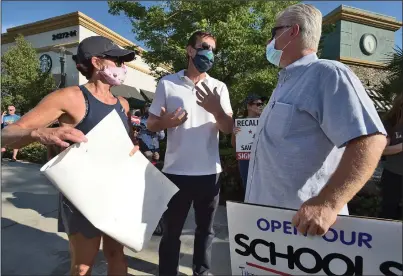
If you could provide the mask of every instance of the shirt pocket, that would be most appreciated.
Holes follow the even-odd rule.
[[[294,107],[293,105],[280,102],[273,102],[273,105],[267,119],[266,128],[268,135],[274,138],[279,139],[285,138],[288,134],[290,129],[291,121],[294,111]]]

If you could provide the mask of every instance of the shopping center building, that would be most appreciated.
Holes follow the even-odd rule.
[[[7,29],[6,33],[2,35],[2,54],[13,44],[17,35],[22,34],[33,46],[37,50],[42,70],[51,72],[55,78],[57,84],[64,80],[61,76],[60,50],[64,48],[67,55],[65,59],[65,86],[84,84],[87,80],[78,71],[70,55],[76,53],[79,42],[90,36],[99,35],[109,38],[122,47],[133,46],[138,50],[139,54],[135,61],[128,63],[128,75],[124,85],[112,88],[112,93],[128,98],[130,102],[152,101],[156,86],[156,81],[150,70],[150,66],[145,63],[141,56],[143,49],[91,18],[80,12],[76,12],[40,21]],[[370,95],[379,111],[386,111],[390,106],[378,100],[379,96],[376,91],[382,80],[386,79],[388,72],[383,70],[385,66],[383,62],[386,56],[392,52],[395,44],[395,32],[401,28],[402,24],[396,18],[342,5],[323,17],[323,24],[334,24],[335,30],[325,38],[322,58],[337,60],[346,64],[353,70],[360,79]],[[169,71],[168,67],[163,66],[157,69]]]
[[[60,84],[63,79],[61,74],[62,68],[60,58],[64,52],[65,57],[65,61],[63,70],[65,74],[65,86],[81,85],[87,82],[86,78],[79,73],[72,58],[72,54],[76,54],[78,45],[85,38],[98,35],[109,38],[121,47],[131,46],[136,48],[138,54],[135,60],[126,64],[128,67],[128,74],[123,86],[113,87],[112,92],[116,95],[123,96],[136,102],[148,101],[152,100],[156,86],[156,80],[153,76],[148,65],[144,61],[141,56],[144,50],[133,43],[86,15],[80,12],[75,12],[7,29],[7,32],[1,35],[2,54],[7,51],[9,47],[15,44],[15,37],[20,34],[37,50],[41,69],[43,71],[50,72],[55,78],[56,84]],[[167,67],[157,69],[164,70],[169,70]]]

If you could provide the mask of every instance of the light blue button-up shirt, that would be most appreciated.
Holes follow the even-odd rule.
[[[346,143],[357,137],[379,132],[387,134],[373,104],[360,81],[350,69],[340,62],[320,59],[313,53],[302,58],[280,71],[278,83],[268,103],[261,116],[252,149],[245,202],[287,208],[298,209],[302,203],[312,197],[317,195],[337,168],[343,153]],[[339,213],[348,214],[347,205]]]

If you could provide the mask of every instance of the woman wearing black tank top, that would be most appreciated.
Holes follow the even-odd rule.
[[[79,44],[77,55],[73,56],[79,71],[89,80],[87,84],[80,86],[74,86],[61,89],[50,94],[41,101],[37,106],[15,123],[3,129],[2,134],[2,141],[5,145],[21,148],[35,141],[48,145],[55,145],[64,149],[73,143],[86,142],[86,134],[107,115],[113,110],[117,111],[130,137],[134,137],[131,132],[129,106],[128,101],[121,97],[115,98],[109,89],[113,86],[122,84],[126,75],[126,68],[124,63],[134,60],[136,54],[132,51],[121,49],[109,39],[99,36],[94,36],[85,39]],[[125,256],[123,252],[123,246],[94,227],[65,197],[61,194],[59,210],[59,230],[67,233],[69,238],[71,257],[71,275],[90,275],[102,238],[103,240],[103,250],[108,263],[108,275],[127,275],[127,265]],[[52,128],[48,126],[57,120],[61,126]],[[137,145],[129,154],[133,155],[138,149]]]

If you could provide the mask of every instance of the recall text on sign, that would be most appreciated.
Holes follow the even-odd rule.
[[[259,120],[258,118],[247,118],[245,119],[235,119],[235,126],[240,128],[240,132],[236,135],[236,160],[250,160],[250,154],[255,135]]]

